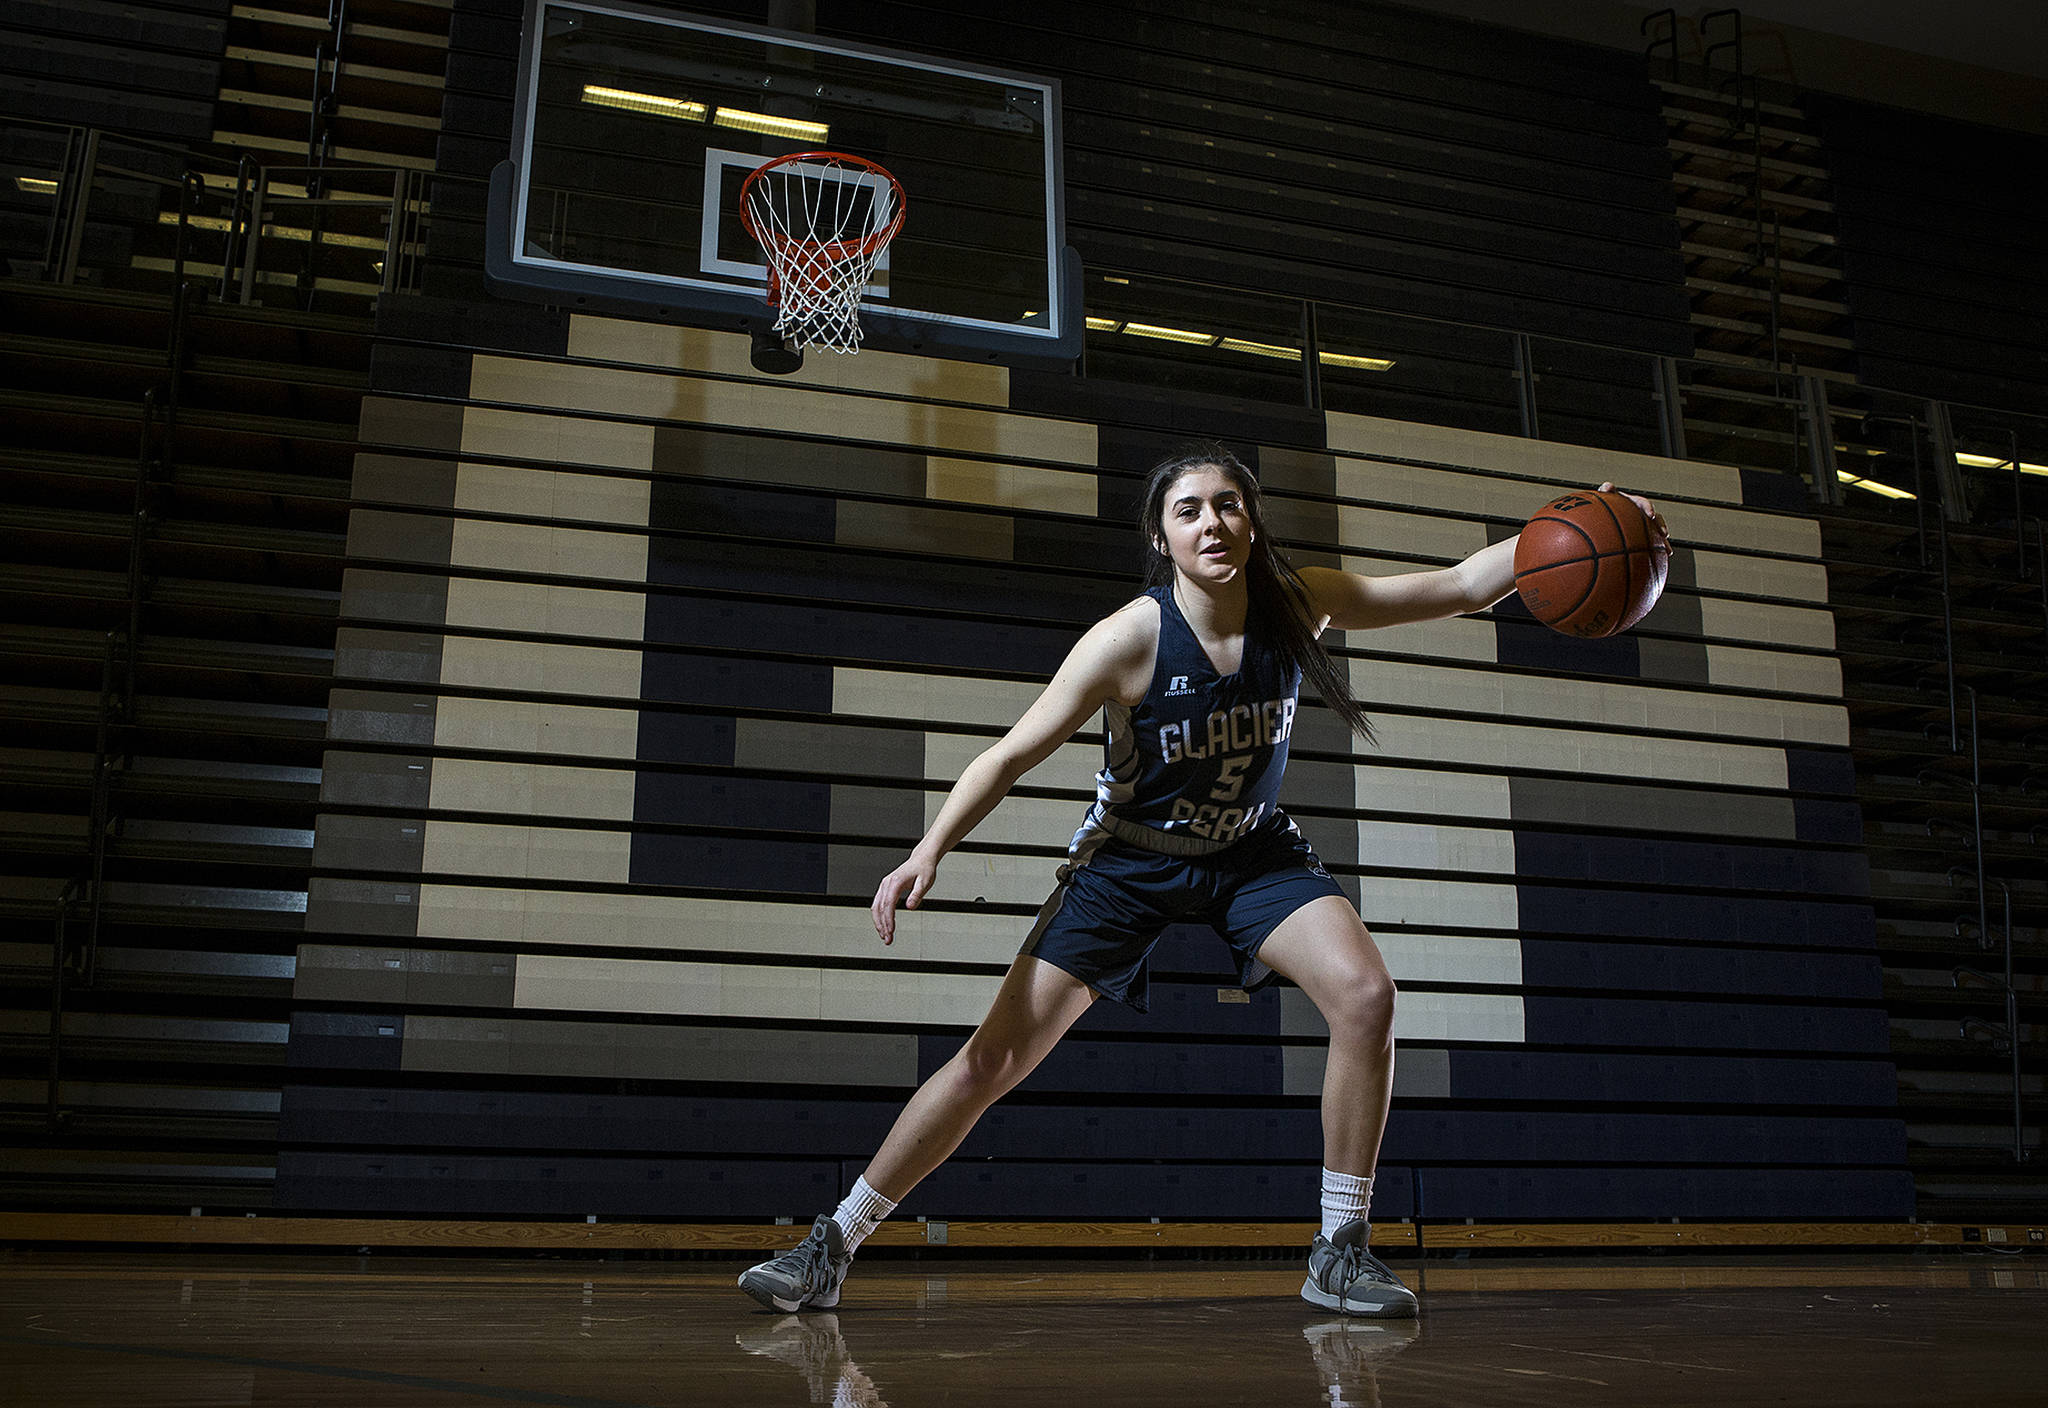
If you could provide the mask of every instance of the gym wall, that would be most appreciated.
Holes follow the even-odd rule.
[[[1100,736],[1085,733],[1036,770],[947,863],[932,899],[883,949],[866,913],[875,881],[913,844],[963,765],[1015,718],[1083,628],[1135,591],[1134,495],[1145,470],[1191,434],[1220,436],[1258,468],[1295,558],[1389,572],[1445,564],[1502,535],[1559,488],[1612,480],[1659,498],[1681,541],[1665,602],[1628,638],[1573,643],[1504,607],[1483,617],[1348,637],[1336,643],[1381,735],[1363,748],[1318,707],[1303,714],[1285,802],[1372,925],[1401,987],[1397,1097],[1375,1209],[1386,1217],[1906,1217],[1912,1209],[1816,524],[1744,504],[1737,471],[1350,415],[1279,410],[889,354],[812,358],[796,378],[757,377],[741,336],[531,310],[416,302],[388,315],[363,423],[306,942],[297,961],[277,1205],[382,1212],[803,1218],[837,1200],[912,1087],[956,1050],[994,992],[1090,795]],[[905,1209],[934,1217],[1303,1217],[1315,1200],[1322,1028],[1297,991],[1240,992],[1213,937],[1177,929],[1158,950],[1150,1016],[1102,1004]]]

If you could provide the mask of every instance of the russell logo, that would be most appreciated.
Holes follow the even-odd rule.
[[[1164,693],[1168,696],[1180,696],[1194,693],[1189,685],[1189,676],[1172,676],[1168,688]]]

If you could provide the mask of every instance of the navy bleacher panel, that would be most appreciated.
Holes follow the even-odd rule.
[[[1871,947],[1875,937],[1869,904],[1754,898],[1736,895],[1646,894],[1638,891],[1594,890],[1524,884],[1517,887],[1519,922],[1526,932],[1558,934],[1591,934],[1650,939],[1697,940],[1783,946]]]
[[[827,712],[831,708],[832,672],[830,665],[707,656],[685,651],[650,650],[643,656],[642,693],[646,699],[669,703],[732,707],[736,709]],[[725,757],[707,760],[730,761],[729,740]],[[709,745],[716,750],[715,737]]]
[[[1664,1114],[1632,1111],[1589,1113],[1430,1110],[1397,1104],[1391,1113],[1381,1156],[1383,1163],[1465,1162],[1487,1164],[1653,1164],[1708,1165],[1800,1164],[1881,1165],[1903,1162],[1907,1148],[1903,1122],[1893,1116]]]
[[[801,831],[822,833],[830,827],[830,784],[757,778],[744,775],[705,775],[644,770],[636,775],[633,816],[638,822]]]
[[[472,357],[466,350],[381,340],[373,345],[371,353],[371,384],[379,388],[400,391],[408,395],[464,399],[469,391]]]
[[[1742,1106],[1835,1106],[1849,1108],[1892,1108],[1897,1098],[1895,1069],[1891,1061],[1703,1055],[1645,1055],[1628,1052],[1552,1052],[1474,1047],[1450,1050],[1451,1097],[1462,1100],[1650,1104],[1724,1104]]]
[[[1518,595],[1511,594],[1493,607],[1496,624],[1497,658],[1501,664],[1561,675],[1597,675],[1628,679],[1641,678],[1640,648],[1635,636],[1625,633],[1603,638],[1580,640],[1543,626],[1533,620]]]
[[[1079,628],[1123,604],[1132,594],[1131,580],[1072,576],[997,563],[950,560],[938,570],[924,570],[897,557],[879,557],[867,549],[806,549],[764,546],[758,542],[723,542],[658,537],[650,544],[649,580],[658,584],[757,592],[778,596],[942,610],[1068,618]],[[818,500],[828,510],[821,540],[831,539],[830,500]],[[780,517],[757,520],[756,533],[764,522],[782,537]]]
[[[513,104],[508,100],[449,89],[444,95],[441,115],[442,131],[474,140],[495,140],[509,145],[513,119]],[[459,14],[452,23],[451,28],[462,25],[463,19]]]
[[[1745,505],[1794,513],[1804,514],[1812,512],[1811,493],[1804,480],[1796,475],[1781,471],[1742,467],[1739,472],[1742,500]]]
[[[653,1159],[456,1154],[374,1154],[285,1150],[279,1156],[277,1207],[347,1211],[457,1215],[620,1215],[690,1218],[804,1216],[835,1205],[841,1195],[837,1162],[729,1159]]]
[[[1211,1160],[1235,1158],[1252,1149],[1264,1160],[1319,1161],[1323,1150],[1320,1114],[1313,1106],[1236,1108],[1136,1105],[1112,1107],[1029,1103],[1028,1097],[1012,1097],[990,1109],[959,1148],[961,1159],[1024,1158],[1135,1160]]]
[[[412,1146],[535,1151],[574,1149],[587,1152],[724,1154],[740,1157],[856,1157],[878,1148],[902,1106],[893,1100],[775,1098],[301,1085],[287,1086],[280,1113],[280,1137],[286,1144],[402,1148]],[[1323,1147],[1319,1112],[1308,1102],[1296,1108],[1041,1104],[1021,1095],[1004,1100],[982,1117],[961,1147],[961,1158],[1143,1159],[1202,1160],[1230,1157],[1249,1147],[1274,1160],[1316,1160]]]
[[[1539,878],[1865,897],[1869,892],[1867,859],[1859,853],[1743,844],[1727,841],[1708,843],[1645,836],[1593,836],[1521,830],[1514,835],[1517,874]]]
[[[1269,987],[1248,995],[1235,987],[1235,977],[1200,983],[1162,981],[1155,962],[1149,996],[1149,1012],[1140,1015],[1121,1002],[1101,1001],[1092,1004],[1072,1028],[1075,1033],[1110,1032],[1138,1032],[1159,1035],[1188,1035],[1279,1036],[1281,1029],[1281,1001],[1278,987]]]
[[[1519,943],[1524,989],[1547,988],[1877,1000],[1882,992],[1881,968],[1874,956],[1865,954],[1593,942],[1529,937]]]
[[[1103,1164],[953,1161],[943,1166],[917,1188],[914,1198],[923,1215],[935,1218],[1275,1218],[1300,1219],[1314,1215],[1320,1178],[1317,1164]],[[1374,1184],[1373,1213],[1383,1220],[1411,1215],[1412,1187],[1406,1170],[1382,1165]],[[849,1164],[849,1177],[860,1167]]]
[[[291,1018],[286,1057],[288,1066],[376,1071],[400,1070],[405,1018],[400,1014],[374,1014],[295,1011]]]
[[[1788,788],[1793,791],[1818,792],[1853,795],[1855,791],[1855,769],[1853,756],[1848,751],[1788,746],[1784,749],[1788,767]]]
[[[484,299],[470,300],[420,295],[378,300],[376,331],[379,340],[408,340],[480,351],[522,353],[537,356],[558,356],[567,353],[570,313],[564,309]],[[435,190],[436,203],[451,197],[468,188],[443,181]]]
[[[1074,377],[1064,372],[1019,368],[1010,371],[1011,405],[1013,410],[1091,421],[1099,426],[1102,466],[1141,475],[1180,444],[1220,439],[1248,461],[1239,446],[1252,443],[1320,450],[1327,447],[1326,418],[1306,408],[1211,394],[1195,395],[1168,387],[1150,387]],[[1104,508],[1103,518],[1127,523],[1131,516]],[[1150,432],[1133,441],[1132,432]]]
[[[1859,805],[1853,801],[1838,802],[1809,798],[1796,798],[1794,802],[1795,834],[1799,840],[1823,843],[1860,844],[1863,838],[1863,818]]]
[[[954,667],[975,671],[1052,673],[1073,644],[1073,629],[904,616],[891,611],[853,609],[825,603],[723,602],[650,593],[646,614],[646,638],[651,642],[715,648],[760,649],[870,664]]]
[[[1112,603],[1097,614],[1103,614],[1136,593],[1134,578],[1142,561],[1142,549],[1134,528],[1115,521],[1085,522],[1068,519],[1053,520],[1019,517],[1013,522],[1013,556],[1019,564],[1112,574],[1112,580],[1100,588]]]
[[[769,535],[783,540],[829,543],[835,539],[836,507],[833,498],[817,493],[712,482],[686,477],[657,477],[652,484],[647,518],[651,527],[706,534]],[[715,570],[749,562],[761,552],[757,543],[736,557],[730,552],[709,556],[723,546],[692,537],[676,538],[657,531],[650,540],[646,580],[656,584],[685,585],[724,581]]]
[[[1720,1048],[1827,1053],[1886,1052],[1891,1047],[1887,1016],[1882,1008],[1724,1002],[1695,1003],[1649,999],[1551,997],[1530,995],[1524,998],[1526,1040],[1533,1045],[1613,1046],[1641,1049],[1674,1048]]]
[[[641,710],[636,755],[641,761],[730,766],[735,758],[735,721],[730,717],[697,715],[657,709]],[[816,707],[797,703],[793,708]],[[654,686],[651,682],[646,686],[652,694]],[[829,681],[824,692],[829,700]]]
[[[1914,1205],[1911,1175],[1902,1170],[1679,1169],[1675,1170],[1557,1168],[1500,1170],[1428,1167],[1415,1170],[1421,1216],[1430,1219],[1473,1217],[1512,1219],[1566,1218],[1612,1220],[1675,1216],[1708,1219],[1807,1218],[1894,1219],[1912,1216]]]
[[[635,884],[713,888],[821,895],[827,891],[828,847],[824,841],[773,840],[658,834],[636,829],[631,842],[630,881]]]
[[[1167,1041],[1122,1041],[1073,1038],[1060,1043],[1018,1089],[1027,1092],[1076,1092],[1105,1094],[1275,1096],[1282,1094],[1282,1048],[1275,1044],[1245,1045]],[[965,1037],[948,1034],[919,1036],[919,1080],[935,1072],[965,1044]]]

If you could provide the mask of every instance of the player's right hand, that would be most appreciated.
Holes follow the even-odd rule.
[[[881,881],[871,906],[872,917],[876,931],[886,945],[893,943],[896,924],[895,910],[900,903],[905,909],[916,909],[935,881],[936,863],[926,862],[914,855]]]

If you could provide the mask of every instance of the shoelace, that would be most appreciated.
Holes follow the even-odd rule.
[[[786,1271],[793,1273],[801,1271],[807,1278],[815,1274],[816,1269],[826,1258],[826,1249],[822,1238],[808,1237],[789,1252],[778,1258],[776,1264]]]

